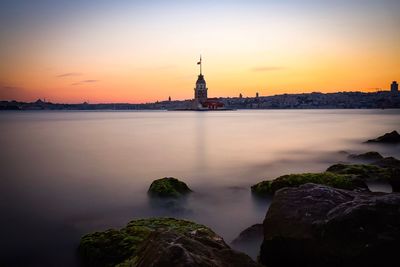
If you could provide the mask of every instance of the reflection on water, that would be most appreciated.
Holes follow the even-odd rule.
[[[190,112],[0,112],[1,146],[0,161],[2,185],[0,189],[2,215],[0,248],[2,252],[0,262],[11,266],[42,265],[75,266],[75,249],[81,235],[89,231],[124,226],[130,219],[151,216],[172,216],[189,219],[208,225],[229,242],[248,226],[263,221],[269,202],[254,201],[251,196],[249,186],[263,179],[272,179],[283,174],[301,172],[317,172],[325,170],[330,164],[345,160],[345,156],[340,150],[357,153],[375,150],[386,156],[400,157],[398,147],[362,144],[363,141],[399,128],[399,111],[391,110],[272,110],[266,111]],[[184,180],[195,191],[182,202],[165,204],[149,201],[146,192],[152,180],[166,176],[173,176]]]

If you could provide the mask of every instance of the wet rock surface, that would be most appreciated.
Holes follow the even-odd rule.
[[[180,266],[207,267],[220,267],[231,266],[235,267],[260,266],[248,256],[240,252],[231,249],[219,236],[210,234],[199,229],[186,234],[178,233],[173,231],[155,232],[150,235],[139,252],[134,266],[141,267],[149,266],[158,267]]]
[[[398,262],[397,252],[400,248],[400,194],[373,193],[365,191],[349,191],[316,184],[306,184],[295,188],[285,188],[276,192],[263,224],[264,228],[264,239],[261,247],[260,256],[261,263],[268,266],[397,266]]]
[[[222,238],[206,226],[189,221],[170,218],[151,218],[131,221],[126,227],[118,230],[112,229],[102,232],[97,232],[85,235],[81,239],[79,251],[83,266],[185,266],[189,267],[194,266],[258,266],[258,264],[245,254],[233,250],[226,244]]]

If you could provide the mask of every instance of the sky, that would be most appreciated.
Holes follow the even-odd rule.
[[[1,0],[0,8],[0,100],[34,101],[39,98],[54,102],[73,103],[108,103],[112,102],[139,103],[167,100],[170,95],[173,100],[192,99],[199,69],[197,63],[200,53],[203,59],[203,71],[211,97],[255,96],[256,92],[263,96],[286,93],[356,91],[373,91],[390,88],[392,80],[400,80],[400,0],[338,0],[334,1],[302,0],[245,0],[241,1],[213,0],[157,0],[34,0]]]

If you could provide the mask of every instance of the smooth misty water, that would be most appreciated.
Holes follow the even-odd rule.
[[[269,202],[259,202],[251,197],[249,186],[264,179],[272,179],[283,174],[301,172],[321,172],[332,164],[346,159],[339,151],[360,152],[375,150],[386,156],[400,157],[399,146],[366,145],[363,141],[400,128],[400,110],[269,110],[262,111],[198,112],[0,112],[0,160],[1,176],[0,199],[1,215],[0,266],[76,266],[75,250],[81,235],[91,231],[124,226],[130,219],[153,216],[171,216],[188,219],[208,225],[229,242],[244,228],[263,221]],[[166,176],[173,176],[184,180],[195,192],[185,201],[176,207],[166,208],[149,201],[146,191],[152,180]]]

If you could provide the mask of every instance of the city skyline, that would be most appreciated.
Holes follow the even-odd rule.
[[[41,97],[54,102],[76,103],[87,101],[93,103],[110,102],[141,103],[167,99],[169,95],[175,100],[191,99],[198,70],[196,63],[201,52],[204,62],[203,71],[206,76],[211,97],[236,97],[241,93],[245,96],[281,94],[285,93],[354,91],[358,90],[368,92],[389,88],[390,82],[400,78],[400,38],[397,32],[400,22],[398,1],[336,1],[332,4],[325,1],[275,1],[171,1],[167,3],[160,1],[50,1],[41,0],[34,3],[23,1],[6,1],[2,4],[0,30],[2,37],[0,71],[0,100],[33,101]]]

